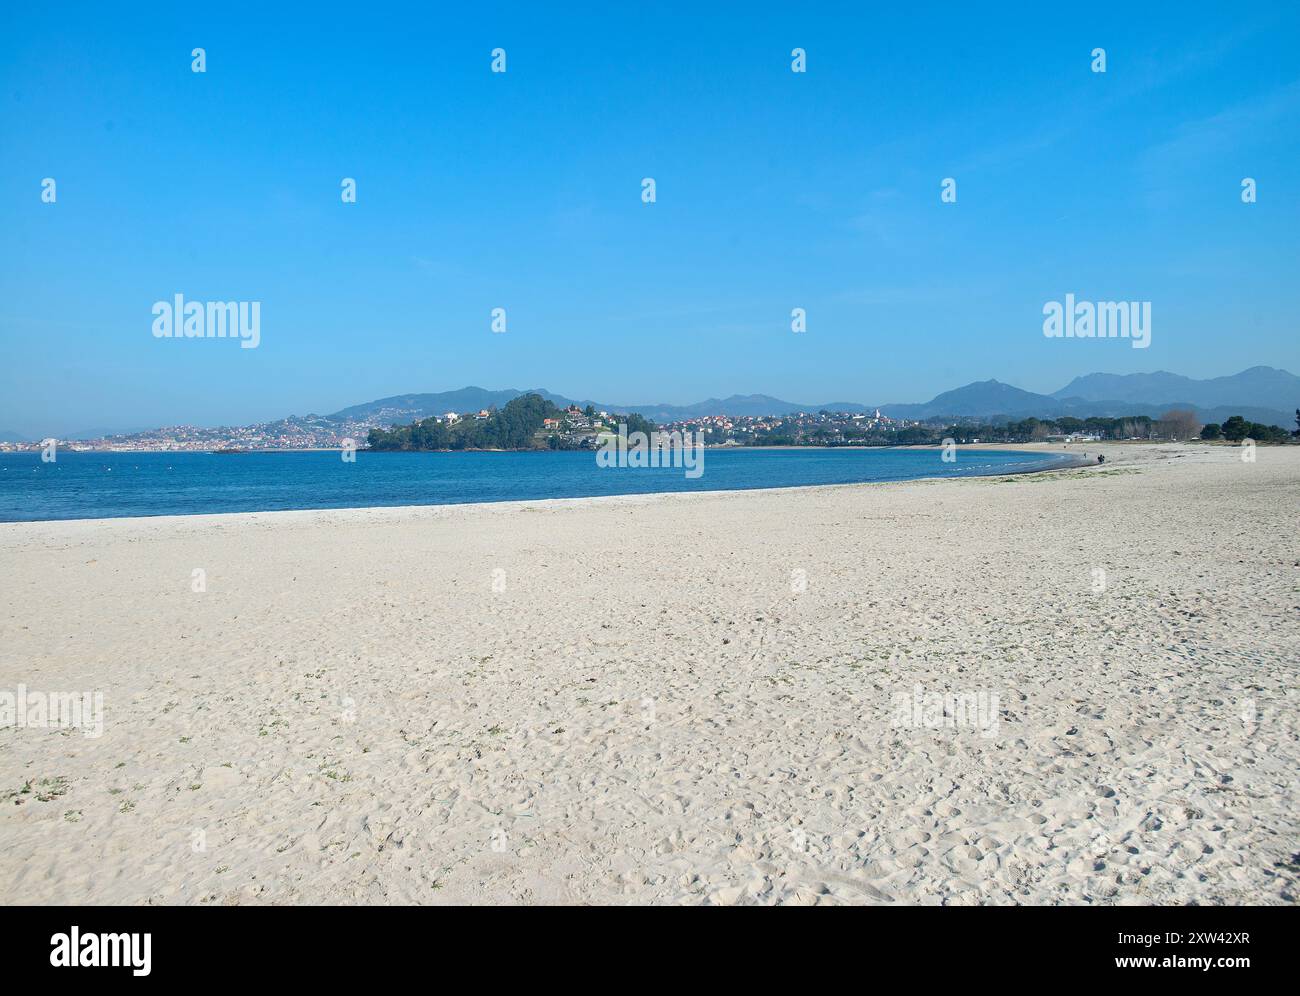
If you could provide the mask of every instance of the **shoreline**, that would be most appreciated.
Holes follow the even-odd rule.
[[[156,454],[171,455],[182,454],[239,456],[289,453],[342,452],[342,447],[250,449],[226,452],[210,449],[161,450],[147,449],[76,449],[65,445],[66,452],[100,455],[113,454]],[[544,447],[533,447],[513,449],[470,447],[459,449],[375,449],[359,446],[354,451],[358,453],[386,454],[453,453],[516,453],[549,454],[560,452],[595,452],[595,448],[572,447],[555,450]],[[917,444],[894,444],[873,446],[851,445],[836,446],[792,445],[753,446],[714,444],[704,444],[705,450],[742,451],[786,450],[834,450],[941,449],[941,445]],[[40,447],[23,450],[0,450],[0,456],[23,453],[40,454]],[[973,449],[987,444],[963,444]],[[1013,446],[1030,444],[1007,443],[999,445]]]

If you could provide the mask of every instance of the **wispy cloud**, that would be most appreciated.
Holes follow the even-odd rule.
[[[1263,94],[1250,97],[1209,115],[1186,121],[1174,128],[1168,138],[1149,147],[1143,155],[1141,164],[1145,173],[1166,178],[1172,172],[1185,168],[1188,163],[1199,163],[1230,150],[1240,151],[1260,142],[1272,141],[1276,137],[1278,124],[1300,115],[1300,79]]]

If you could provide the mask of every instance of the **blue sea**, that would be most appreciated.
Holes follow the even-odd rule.
[[[955,463],[943,463],[939,449],[707,449],[700,478],[689,479],[681,468],[598,468],[593,451],[356,453],[355,463],[343,461],[339,452],[281,452],[248,454],[59,452],[55,461],[43,463],[39,453],[0,453],[0,521],[14,521],[492,502],[667,492],[737,490],[996,474],[1038,469],[1072,460],[1065,455],[959,449]]]

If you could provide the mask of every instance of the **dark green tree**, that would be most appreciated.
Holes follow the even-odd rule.
[[[1222,434],[1225,439],[1232,442],[1239,442],[1249,436],[1250,424],[1241,415],[1234,415],[1226,420],[1221,427]]]

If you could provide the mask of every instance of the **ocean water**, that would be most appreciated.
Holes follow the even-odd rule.
[[[598,468],[593,451],[551,452],[356,453],[355,463],[344,462],[339,452],[286,452],[219,455],[204,453],[58,453],[55,462],[42,463],[39,453],[0,453],[0,521],[13,521],[488,502],[663,492],[734,490],[994,474],[1036,469],[1068,461],[1066,455],[959,449],[955,463],[942,462],[939,449],[707,449],[700,478],[690,479],[681,468]]]

